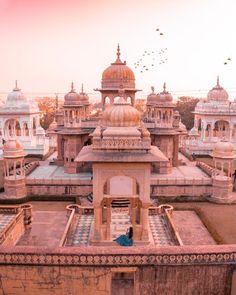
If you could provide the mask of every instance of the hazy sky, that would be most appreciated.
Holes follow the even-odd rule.
[[[83,81],[86,92],[93,92],[93,89],[100,86],[102,71],[116,59],[116,43],[120,43],[122,60],[126,60],[128,65],[133,69],[136,76],[136,86],[145,93],[150,92],[150,86],[154,85],[157,91],[161,90],[161,86],[166,80],[168,89],[176,94],[187,94],[189,90],[199,90],[199,95],[216,84],[216,75],[220,74],[220,82],[228,91],[232,97],[236,97],[236,37],[235,33],[236,25],[236,1],[232,0],[219,1],[215,0],[70,0],[0,0],[0,92],[12,90],[15,78],[24,92],[67,92],[70,88],[70,84],[73,79],[78,91],[79,86]],[[134,63],[142,54],[144,50],[159,50],[168,47],[166,55],[168,62],[162,66],[158,64],[150,70],[143,73],[134,68]],[[229,57],[233,59],[228,65],[224,66],[224,61]],[[155,28],[159,28],[165,34],[161,37]]]

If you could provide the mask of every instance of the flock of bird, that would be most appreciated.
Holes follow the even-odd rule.
[[[224,62],[224,65],[228,65],[232,60],[229,56]]]
[[[134,63],[134,67],[142,73],[144,73],[153,69],[157,66],[160,66],[165,64],[168,60],[167,51],[167,47],[164,48],[164,47],[158,50],[147,50],[143,51],[140,57]],[[232,58],[228,57],[223,63],[224,66],[228,65],[232,62]],[[164,35],[163,31],[162,33],[158,27],[155,31],[161,37],[165,36]]]
[[[163,49],[156,50],[152,50],[148,51],[148,50],[143,51],[139,59],[134,63],[135,69],[139,70],[141,74],[142,73],[146,73],[144,72],[149,71],[152,69],[157,65],[159,65],[159,66],[164,64],[168,61],[167,52],[167,48],[161,48]],[[163,31],[162,33],[158,27],[156,30],[157,33],[158,31],[159,36],[163,36],[164,35]]]

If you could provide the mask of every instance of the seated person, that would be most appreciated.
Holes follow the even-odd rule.
[[[115,241],[120,245],[123,246],[132,246],[133,244],[133,238],[132,240],[133,234],[133,229],[131,226],[127,231],[125,235],[124,234],[119,236],[119,237],[114,240]]]

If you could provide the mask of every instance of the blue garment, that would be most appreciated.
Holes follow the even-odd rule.
[[[128,235],[122,235],[120,236],[113,241],[116,241],[119,245],[124,246],[132,246],[133,244],[133,239],[130,239],[126,236]]]

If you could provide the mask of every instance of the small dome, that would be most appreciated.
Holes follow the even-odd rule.
[[[147,104],[151,104],[155,103],[155,102],[157,98],[157,94],[153,91],[155,91],[154,86],[151,87],[152,92],[147,96]]]
[[[24,157],[26,154],[21,143],[17,140],[15,138],[11,138],[4,144],[3,149],[3,154],[4,158],[13,158]]]
[[[228,94],[226,90],[222,87],[220,86],[219,81],[219,77],[217,77],[217,85],[210,90],[207,95],[207,99],[209,100],[218,101],[227,101],[228,99]]]
[[[80,98],[79,94],[75,91],[73,82],[72,81],[71,87],[71,91],[64,96],[64,105],[76,105],[80,102]]]
[[[105,110],[103,114],[102,120],[104,125],[108,127],[132,127],[139,126],[140,124],[141,117],[140,112],[133,107],[127,102],[125,101],[123,97],[120,97],[113,105],[113,106]]]
[[[39,135],[45,135],[45,131],[40,125],[36,130],[36,136]]]
[[[83,88],[83,84],[82,83],[81,92],[79,94],[80,104],[89,104],[89,95],[88,97],[87,93],[85,93]]]
[[[102,75],[102,88],[112,88],[119,89],[121,86],[125,88],[135,88],[135,77],[133,72],[126,64],[126,62],[122,62],[120,59],[120,49],[118,44],[117,53],[117,58],[115,62],[110,65],[107,69],[105,69]]]
[[[157,95],[157,100],[161,102],[172,102],[173,100],[173,98],[171,94],[167,91],[166,90],[166,83],[164,83],[163,87],[163,91]]]
[[[215,145],[212,155],[213,157],[222,158],[235,158],[234,147],[232,143],[225,140],[222,140],[218,142]]]
[[[81,105],[85,104],[89,104],[89,98],[87,94],[83,91],[83,83],[82,85],[82,89],[80,93],[79,94],[75,91],[73,82],[72,81],[71,87],[71,91],[65,95],[64,100],[64,105],[67,106]]]
[[[12,91],[12,92],[8,94],[6,102],[7,105],[11,105],[15,106],[19,104],[19,103],[21,104],[27,102],[27,99],[26,98],[18,87],[17,82],[16,80],[16,84],[15,87]]]

